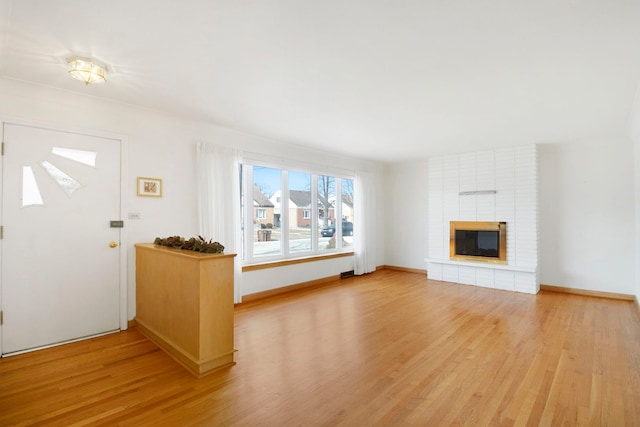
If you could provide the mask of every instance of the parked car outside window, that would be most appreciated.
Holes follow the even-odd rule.
[[[353,222],[343,221],[342,224],[342,236],[353,236]],[[326,227],[321,230],[321,235],[324,237],[332,237],[335,233],[335,223],[333,225]]]

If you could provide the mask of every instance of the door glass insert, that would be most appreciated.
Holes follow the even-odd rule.
[[[73,161],[93,167],[95,167],[97,153],[92,151],[88,151],[80,150],[58,147],[53,147],[51,151],[52,154],[69,159]]]
[[[75,191],[81,187],[81,184],[58,168],[52,164],[47,161],[43,161],[42,165],[45,169],[51,176],[65,193],[70,197]]]
[[[37,183],[34,175],[32,167],[28,166],[24,166],[22,169],[22,207],[32,206],[37,205],[43,205],[43,200]]]

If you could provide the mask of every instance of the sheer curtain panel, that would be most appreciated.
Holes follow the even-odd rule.
[[[199,203],[199,224],[200,234],[206,239],[212,239],[221,243],[225,248],[224,253],[236,253],[235,262],[235,275],[234,294],[236,303],[241,302],[241,293],[239,288],[240,278],[242,273],[241,260],[240,191],[240,178],[239,169],[241,161],[241,155],[237,150],[208,143],[202,142],[197,144],[197,156]]]
[[[376,246],[375,233],[376,204],[375,195],[375,183],[374,185],[372,174],[367,172],[358,172],[356,176],[354,192],[355,190],[354,211],[355,221],[354,244],[355,262],[354,271],[356,275],[360,275],[372,272],[376,270],[375,259]]]

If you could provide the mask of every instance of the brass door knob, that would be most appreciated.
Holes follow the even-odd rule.
[[[109,247],[112,248],[116,248],[118,245],[118,243],[114,241],[112,241],[109,243]]]

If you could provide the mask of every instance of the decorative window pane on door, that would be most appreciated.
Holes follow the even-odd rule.
[[[97,154],[96,152],[80,150],[57,147],[53,147],[51,151],[53,154],[73,161],[93,167],[95,167],[96,163],[96,158]]]
[[[52,164],[47,161],[43,161],[42,164],[43,167],[56,182],[61,189],[70,197],[71,197],[74,192],[81,187],[81,184],[61,170]]]
[[[22,169],[22,207],[34,206],[43,205],[43,201],[33,170],[30,166],[24,166]]]

